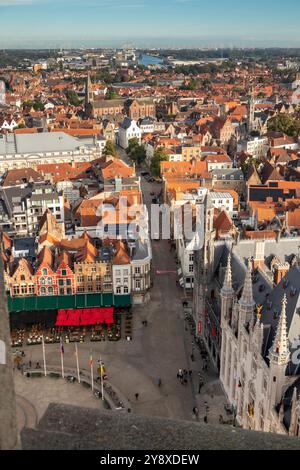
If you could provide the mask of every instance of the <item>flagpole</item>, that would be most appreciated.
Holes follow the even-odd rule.
[[[44,337],[42,334],[42,344],[43,356],[44,370],[44,374],[46,378],[47,375],[46,361],[45,346]]]
[[[94,391],[94,375],[93,366],[93,362],[92,349],[90,355],[90,360],[91,376],[91,383],[92,391]]]
[[[104,393],[103,376],[103,369],[101,355],[100,356],[100,370],[101,386],[101,391],[102,401],[104,401]]]
[[[62,374],[62,378],[64,378],[64,361],[63,357],[64,353],[64,349],[62,339],[61,341],[60,347],[61,359],[61,364]]]
[[[78,383],[80,383],[80,375],[79,362],[78,351],[77,344],[75,341],[75,349],[76,359],[77,371]]]

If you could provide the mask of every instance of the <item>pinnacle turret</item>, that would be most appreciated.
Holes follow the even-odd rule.
[[[288,339],[287,328],[286,314],[287,298],[285,294],[282,303],[282,309],[280,317],[278,324],[275,338],[272,347],[271,347],[269,356],[270,360],[279,364],[286,364],[289,353]]]
[[[249,262],[248,267],[248,269],[245,278],[244,285],[242,295],[239,301],[239,304],[243,307],[249,307],[253,308],[255,306],[255,302],[253,297],[252,278],[252,272],[251,265]]]
[[[232,279],[231,260],[231,253],[229,253],[226,271],[225,274],[224,283],[221,291],[223,295],[224,294],[232,294],[234,293],[232,285]]]

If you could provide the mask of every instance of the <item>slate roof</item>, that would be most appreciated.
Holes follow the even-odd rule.
[[[292,266],[284,278],[274,289],[270,276],[270,279],[259,271],[253,276],[253,294],[256,305],[263,305],[261,320],[264,327],[263,355],[266,360],[270,348],[273,342],[280,313],[284,294],[287,294],[287,325],[288,335],[291,348],[294,341],[299,338],[300,332],[300,268],[297,266]],[[233,287],[235,291],[239,296],[242,290],[247,269],[245,262],[255,254],[255,241],[242,241],[232,247],[232,275]],[[298,253],[298,247],[300,244],[300,238],[295,239],[284,239],[279,243],[273,240],[269,240],[265,241],[265,256],[267,265],[275,254],[281,263],[282,262],[289,261],[292,255]],[[230,245],[223,243],[216,243],[214,271],[215,275],[221,270],[221,286],[223,282],[230,249]],[[295,369],[290,363],[287,370],[288,375],[294,375]]]

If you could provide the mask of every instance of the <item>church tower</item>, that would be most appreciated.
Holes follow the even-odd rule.
[[[87,79],[86,79],[85,98],[85,112],[87,116],[91,116],[94,98],[91,81],[90,72],[88,72]]]
[[[272,407],[278,404],[282,398],[283,388],[285,384],[285,373],[290,357],[287,329],[286,313],[287,299],[286,295],[285,295],[282,302],[282,309],[272,347],[270,349],[268,358],[270,362],[270,382],[271,386],[270,393],[270,406]]]
[[[255,120],[255,103],[254,94],[254,90],[252,87],[250,99],[248,107],[248,133],[250,133],[254,130],[255,130],[254,122]]]

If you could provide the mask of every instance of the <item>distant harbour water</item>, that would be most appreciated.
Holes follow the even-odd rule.
[[[138,61],[140,65],[148,66],[151,65],[162,65],[164,60],[159,57],[146,54],[141,54],[140,58],[139,56],[139,61]]]

